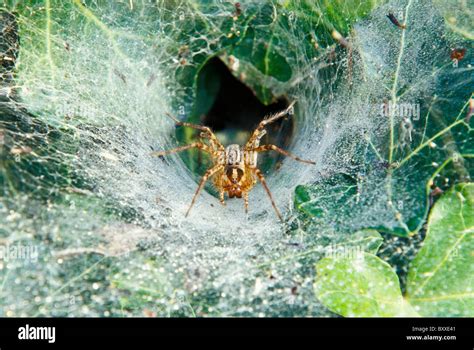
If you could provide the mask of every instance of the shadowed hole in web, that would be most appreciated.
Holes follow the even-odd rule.
[[[198,76],[197,83],[196,99],[193,112],[187,121],[210,127],[224,146],[231,144],[244,145],[253,131],[265,116],[284,110],[290,103],[286,97],[280,97],[267,106],[261,103],[250,88],[236,78],[222,61],[218,58],[212,58],[201,70]],[[266,128],[267,133],[262,139],[261,144],[274,144],[284,149],[288,149],[293,137],[295,123],[294,116],[280,119]],[[184,161],[191,170],[200,177],[212,164],[208,156],[202,152],[195,150],[182,153]],[[277,171],[283,159],[278,153],[272,151],[259,154],[259,168],[267,174]],[[199,133],[192,130],[182,130],[185,128],[178,128],[176,134],[181,145],[197,140]]]

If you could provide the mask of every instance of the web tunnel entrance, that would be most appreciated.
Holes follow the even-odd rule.
[[[234,144],[244,145],[255,128],[265,116],[283,110],[289,105],[289,101],[284,97],[279,98],[274,103],[267,105],[262,104],[250,88],[237,79],[219,58],[212,58],[201,70],[198,77],[195,107],[195,111],[189,121],[208,126],[212,129],[223,145]],[[288,150],[294,131],[294,117],[291,118],[283,118],[267,127],[267,133],[262,140],[262,144],[271,143]],[[185,161],[194,173],[202,175],[211,164],[207,156],[197,151],[190,151],[185,157]],[[267,173],[277,170],[282,157],[272,152],[266,152],[259,155],[259,166],[261,170]],[[197,137],[198,133],[193,133],[192,137],[188,135],[186,142],[193,140]],[[183,134],[178,132],[178,138],[183,140]]]

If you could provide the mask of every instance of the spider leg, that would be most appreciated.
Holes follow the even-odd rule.
[[[185,215],[187,217],[190,211],[193,206],[198,195],[204,186],[204,185],[208,179],[210,177],[216,173],[218,171],[223,169],[222,165],[219,164],[207,170],[205,174],[203,176],[195,193],[192,200],[190,205]]]
[[[293,101],[285,110],[278,112],[270,116],[269,116],[263,120],[262,121],[259,125],[265,126],[275,121],[288,114],[292,109],[296,101]]]
[[[176,126],[181,126],[190,127],[195,129],[200,130],[204,132],[211,132],[210,128],[205,126],[189,123],[180,121],[180,120],[168,113],[165,113],[167,116],[175,122]]]
[[[253,145],[255,141],[261,137],[262,136],[260,136],[263,130],[267,125],[272,123],[288,114],[290,112],[294,105],[296,101],[293,101],[286,109],[275,114],[267,117],[262,120],[254,131],[252,135],[249,139],[247,143],[247,145]]]
[[[151,153],[152,156],[163,156],[168,154],[180,152],[195,147],[207,152],[211,152],[210,151],[209,147],[201,142],[195,142],[190,144],[182,146],[172,149],[164,151],[156,151]]]
[[[202,131],[201,136],[210,139],[212,143],[214,143],[217,147],[218,148],[223,150],[225,148],[224,147],[219,141],[215,135],[209,127],[180,121],[175,117],[168,113],[165,114],[174,121],[176,126],[190,127],[191,128]]]
[[[219,194],[220,203],[224,206],[226,205],[224,198],[224,191],[220,191]]]
[[[248,196],[248,192],[243,192],[244,204],[245,209],[245,213],[248,213],[248,203],[249,205]]]
[[[283,221],[283,219],[275,203],[272,195],[268,187],[265,179],[264,176],[261,171],[257,168],[251,168],[254,173],[256,174],[270,199],[270,200],[275,211],[280,220]]]
[[[271,144],[267,144],[269,145],[262,145],[251,150],[257,152],[262,152],[272,150],[277,152],[283,155],[291,158],[297,161],[310,164],[316,164],[314,161],[304,160],[294,155],[287,151],[280,148],[275,145]]]

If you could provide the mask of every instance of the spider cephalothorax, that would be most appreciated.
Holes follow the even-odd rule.
[[[262,173],[257,167],[257,157],[259,152],[272,150],[298,161],[311,164],[315,164],[314,162],[301,159],[294,155],[274,145],[270,144],[260,146],[260,140],[266,133],[265,127],[269,124],[286,115],[291,111],[295,102],[292,102],[287,109],[264,118],[253,132],[247,143],[243,146],[232,144],[226,147],[221,144],[209,127],[182,122],[171,116],[177,126],[181,126],[190,127],[201,131],[200,137],[200,141],[166,151],[153,152],[152,155],[157,156],[162,156],[192,148],[197,148],[205,152],[209,153],[213,164],[206,172],[202,178],[189,207],[186,217],[192,208],[199,193],[208,179],[213,177],[215,186],[219,192],[220,202],[225,206],[225,193],[231,198],[243,198],[246,212],[248,209],[248,194],[259,180],[270,198],[272,205],[280,219],[283,219],[275,203]]]

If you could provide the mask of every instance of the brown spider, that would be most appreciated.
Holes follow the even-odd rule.
[[[269,197],[279,219],[283,220],[281,215],[275,203],[262,173],[257,167],[257,153],[272,150],[298,161],[311,164],[315,164],[315,162],[302,159],[272,144],[269,144],[260,146],[260,140],[266,133],[265,127],[288,114],[294,105],[295,101],[284,110],[264,118],[253,132],[247,143],[243,147],[236,144],[232,144],[226,147],[221,144],[209,127],[182,122],[172,116],[167,114],[176,124],[176,126],[182,126],[200,130],[200,141],[165,151],[152,152],[152,156],[161,156],[182,151],[193,148],[197,148],[210,154],[213,163],[212,167],[208,169],[202,178],[186,213],[186,217],[193,206],[198,195],[209,178],[214,176],[214,185],[218,189],[221,204],[225,205],[224,196],[227,191],[228,198],[244,198],[245,211],[248,212],[248,194],[259,179]]]

